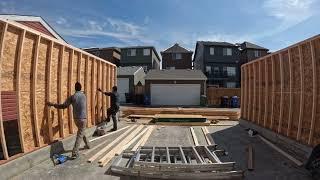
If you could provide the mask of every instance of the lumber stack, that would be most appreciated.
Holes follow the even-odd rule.
[[[121,110],[124,117],[131,115],[146,115],[167,114],[177,114],[192,115],[213,116],[227,117],[230,120],[238,120],[240,117],[240,111],[236,109],[232,109],[214,108],[154,108],[134,107],[123,107]]]
[[[8,122],[16,121],[17,129],[19,133],[19,139],[21,152],[30,152],[37,148],[45,146],[56,140],[67,137],[75,133],[76,128],[72,116],[71,108],[64,110],[57,110],[53,108],[48,108],[46,104],[49,101],[57,103],[63,103],[66,98],[74,93],[74,85],[77,81],[82,84],[82,88],[87,98],[88,118],[88,125],[89,127],[101,121],[108,104],[108,97],[104,96],[96,91],[98,87],[105,91],[110,89],[116,82],[116,66],[104,60],[77,48],[15,22],[0,20],[0,92],[1,96],[0,101],[0,141],[4,159],[9,159],[8,144],[5,134],[12,129],[5,129]]]
[[[246,120],[302,143],[310,146],[314,146],[320,143],[320,100],[319,96],[320,90],[320,62],[320,35],[318,35],[258,59],[243,65],[241,68],[241,82],[242,86],[241,91],[241,117]]]

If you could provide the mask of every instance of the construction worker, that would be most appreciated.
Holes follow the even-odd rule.
[[[63,104],[57,104],[49,102],[48,101],[48,106],[53,106],[58,109],[64,109],[68,107],[70,105],[72,105],[73,109],[73,117],[76,125],[78,129],[75,143],[72,152],[72,157],[75,159],[79,157],[79,145],[82,138],[85,144],[85,148],[90,149],[89,141],[88,140],[85,134],[85,131],[87,123],[87,105],[86,98],[85,94],[81,91],[82,86],[79,82],[75,82],[75,90],[76,92],[71,96],[67,98]]]
[[[107,111],[107,116],[106,121],[109,122],[110,122],[110,116],[112,116],[113,122],[113,129],[110,130],[115,131],[117,130],[117,119],[116,115],[119,110],[119,94],[117,92],[117,86],[115,86],[112,88],[112,92],[103,92],[99,87],[98,91],[102,92],[104,95],[109,96],[110,96],[111,106]]]

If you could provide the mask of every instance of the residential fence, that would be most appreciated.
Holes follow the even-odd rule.
[[[10,146],[18,143],[20,150],[17,152],[29,152],[39,147],[46,146],[54,141],[68,136],[75,133],[76,128],[72,116],[72,111],[70,107],[66,110],[59,110],[47,107],[46,102],[63,103],[66,98],[74,93],[74,85],[77,81],[81,83],[87,98],[88,122],[89,127],[97,123],[101,122],[109,103],[108,97],[104,96],[96,91],[98,87],[105,91],[110,90],[116,81],[116,69],[115,65],[75,47],[48,36],[15,22],[0,20],[0,90],[1,94],[0,105],[0,133],[1,149],[0,153],[3,157],[0,159],[8,159],[15,154]],[[11,139],[15,137],[15,134],[17,139]]]
[[[302,143],[312,146],[320,143],[320,35],[311,38],[293,45],[289,47],[260,58],[256,60],[243,65],[241,68],[241,81],[242,87],[241,95],[242,99],[241,104],[241,117],[244,119],[283,135]]]

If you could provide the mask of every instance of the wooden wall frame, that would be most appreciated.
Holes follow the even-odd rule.
[[[292,75],[293,77],[292,62],[291,51],[292,50],[288,49],[288,53],[289,69],[289,112],[288,123],[287,136],[289,136],[291,132],[292,120],[292,114],[293,98],[293,94],[292,90],[293,86],[293,79]]]
[[[300,100],[300,105],[299,116],[298,131],[297,135],[296,140],[299,141],[301,137],[301,130],[303,115],[304,111],[303,113],[304,101],[304,69],[302,53],[302,49],[301,45],[298,46],[299,52],[300,68],[301,89]]]
[[[313,83],[313,92],[312,107],[312,117],[310,126],[311,126],[308,140],[308,144],[311,145],[313,138],[315,122],[316,118],[317,94],[317,77],[316,68],[317,68],[316,64],[316,60],[314,47],[312,41],[309,42],[311,50],[312,65]]]
[[[282,122],[283,116],[283,104],[284,96],[283,94],[284,84],[283,80],[284,78],[283,72],[284,74],[283,69],[283,62],[282,55],[281,53],[277,54],[279,55],[280,71],[280,111],[279,120],[278,129],[278,133],[281,133]]]

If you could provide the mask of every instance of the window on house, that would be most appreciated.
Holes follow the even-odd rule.
[[[260,51],[256,50],[254,52],[254,56],[257,57],[261,56],[260,55]]]
[[[173,59],[177,60],[178,59],[182,59],[182,57],[181,53],[173,53],[172,56]]]
[[[226,87],[229,88],[236,88],[236,82],[226,82]]]
[[[214,55],[214,47],[210,47],[210,55]]]
[[[236,76],[236,67],[226,67],[227,75],[227,76],[232,77]]]
[[[209,74],[211,74],[211,66],[206,66],[206,72]]]
[[[143,55],[145,56],[149,56],[150,54],[150,49],[143,49]]]
[[[214,75],[219,75],[220,74],[220,70],[219,67],[216,66],[214,67],[213,68]]]
[[[232,49],[230,48],[223,48],[223,55],[226,56],[232,56]]]
[[[127,56],[136,56],[136,49],[128,49],[127,52]]]

